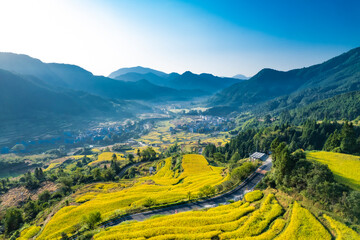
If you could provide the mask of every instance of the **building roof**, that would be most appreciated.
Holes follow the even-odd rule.
[[[254,152],[254,153],[250,155],[250,158],[259,159],[264,161],[268,158],[267,154],[258,152]]]

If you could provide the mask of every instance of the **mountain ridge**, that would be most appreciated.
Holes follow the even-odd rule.
[[[293,106],[297,104],[307,104],[314,101],[324,99],[339,94],[351,91],[360,90],[360,48],[356,48],[347,52],[321,63],[309,67],[290,70],[285,72],[267,68],[263,69],[250,79],[233,85],[223,90],[211,98],[209,102],[210,106],[241,106],[259,104],[271,100],[275,108],[281,105],[286,105]]]

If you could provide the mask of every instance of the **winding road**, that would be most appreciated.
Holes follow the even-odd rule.
[[[162,208],[134,214],[124,216],[102,225],[101,227],[105,227],[114,226],[119,224],[125,221],[132,220],[142,221],[152,216],[159,215],[167,215],[182,212],[206,208],[215,207],[221,204],[228,204],[228,200],[233,200],[237,201],[242,199],[246,191],[251,191],[260,181],[264,177],[265,173],[271,169],[272,163],[271,158],[268,158],[260,167],[243,182],[238,186],[232,190],[228,192],[218,196],[204,200],[196,202],[191,202],[170,206]]]

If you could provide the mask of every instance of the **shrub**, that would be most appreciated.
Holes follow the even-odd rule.
[[[262,191],[258,190],[256,190],[251,192],[250,192],[245,195],[244,197],[247,202],[253,202],[261,199],[263,196],[264,195]]]

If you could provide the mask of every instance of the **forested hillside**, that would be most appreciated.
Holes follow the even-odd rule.
[[[211,106],[221,105],[230,106],[234,109],[243,108],[251,109],[261,107],[260,103],[266,102],[267,110],[269,111],[293,108],[306,105],[313,102],[331,97],[336,95],[353,91],[360,90],[360,48],[355,48],[341,55],[331,59],[323,63],[306,68],[292,70],[287,72],[278,71],[270,69],[264,69],[247,81],[236,84],[222,91],[214,96],[210,101]]]

